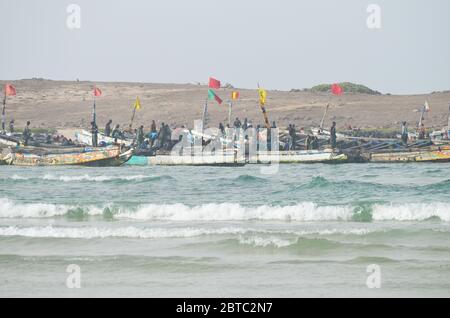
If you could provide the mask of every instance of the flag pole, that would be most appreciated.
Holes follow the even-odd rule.
[[[95,93],[94,91],[93,102],[93,113],[92,115],[93,121],[91,129],[92,139],[92,145],[93,147],[97,147],[98,145],[98,137],[97,133],[98,129],[96,129],[97,125],[96,124],[96,102]]]
[[[448,125],[447,130],[448,138],[450,138],[450,104],[449,102],[448,117]]]
[[[129,131],[132,132],[132,127],[134,120],[136,112],[136,107],[134,107],[131,120],[129,127]]]
[[[228,124],[230,128],[231,126],[231,122],[232,112],[233,102],[231,101],[229,101],[229,105],[228,120]]]
[[[208,108],[208,99],[206,99],[204,107],[203,115],[202,120],[202,132],[201,132],[202,134],[206,125],[206,120]]]
[[[319,127],[322,132],[323,130],[323,128],[326,116],[328,112],[330,106],[329,102],[327,105],[321,121],[320,127]]]
[[[6,132],[5,131],[6,123],[6,97],[7,99],[6,92],[6,87],[5,89],[3,102],[2,115],[2,133]]]
[[[264,120],[265,120],[265,124],[267,129],[270,129],[271,127],[266,110],[265,106],[261,103],[261,99],[259,91],[260,90],[260,86],[258,82],[257,87],[258,85],[258,100],[259,106],[263,114]]]
[[[426,110],[426,106],[424,105],[422,109],[421,115],[418,125],[417,129],[419,130],[421,127],[424,119],[424,115]]]

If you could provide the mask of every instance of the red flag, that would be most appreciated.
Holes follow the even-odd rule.
[[[224,102],[223,101],[219,96],[215,95],[215,99],[218,104],[220,105]]]
[[[209,79],[209,88],[218,89],[222,88],[221,87],[221,82],[211,77]]]
[[[95,97],[99,97],[102,96],[102,92],[99,88],[95,87],[94,86],[94,91],[93,93]]]
[[[10,84],[6,84],[5,87],[5,95],[8,96],[16,96],[16,90],[14,86]]]
[[[333,84],[331,88],[331,91],[333,94],[338,96],[343,94],[343,90],[341,86],[338,84]]]

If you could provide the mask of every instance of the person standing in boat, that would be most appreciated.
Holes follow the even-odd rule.
[[[234,122],[234,128],[239,129],[237,128],[241,128],[242,125],[241,122],[237,116]]]
[[[106,125],[105,130],[104,132],[105,136],[110,137],[111,135],[111,130],[112,120],[109,120],[107,124]]]
[[[166,124],[164,129],[165,133],[165,139],[163,144],[163,148],[166,150],[170,150],[171,148],[171,140],[172,132],[170,126],[167,124]]]
[[[141,148],[142,144],[143,146],[144,140],[144,127],[145,126],[141,125],[138,130],[137,133],[137,144],[138,148]]]
[[[244,122],[242,126],[243,130],[245,131],[249,128],[248,119],[246,118],[245,117]]]
[[[419,134],[418,139],[420,140],[424,140],[426,137],[426,131],[424,123],[422,123],[420,128],[419,130]]]
[[[305,144],[306,150],[311,150],[312,136],[311,138],[310,134],[308,134],[305,140]]]
[[[312,138],[311,147],[312,150],[318,150],[319,148],[319,141],[317,136],[313,136]]]
[[[408,135],[407,122],[405,121],[403,122],[402,123],[401,133],[401,137],[403,144],[405,144],[406,145],[408,141]]]
[[[118,123],[113,130],[112,133],[111,137],[114,138],[114,142],[117,143],[117,141],[122,135],[120,130],[120,126]]]
[[[330,137],[331,135],[330,142],[331,146],[333,149],[336,148],[337,143],[336,126],[336,122],[333,122],[330,131]]]
[[[157,133],[156,123],[155,120],[152,120],[150,131],[150,133]]]
[[[219,123],[219,129],[223,137],[224,135],[225,137],[225,128],[223,124],[221,123]]]
[[[9,130],[12,135],[14,132],[14,119],[12,119],[9,124]]]
[[[28,143],[31,137],[31,130],[30,128],[31,122],[29,121],[28,120],[25,128],[23,132],[23,137],[24,145],[27,146],[28,146]]]
[[[92,146],[94,147],[98,147],[98,128],[95,122],[93,122],[95,121],[91,122],[91,126],[92,142]]]

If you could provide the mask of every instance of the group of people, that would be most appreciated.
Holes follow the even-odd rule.
[[[159,149],[170,150],[172,143],[171,137],[172,131],[168,124],[162,123],[160,128],[158,131],[155,120],[153,120],[150,126],[150,132],[145,132],[143,124],[133,131],[134,143],[138,149],[145,149],[154,148],[154,147]],[[116,143],[118,139],[122,139],[126,138],[126,131],[121,130],[120,125],[116,124],[112,130],[112,120],[109,120],[105,127],[104,135],[115,139]],[[96,130],[96,127],[92,129]]]
[[[409,138],[408,125],[406,121],[404,121],[403,123],[402,121],[401,134],[401,139],[403,143],[403,144],[407,145]],[[419,125],[418,130],[418,140],[423,140],[427,139],[427,135],[425,126],[423,122],[422,121]]]

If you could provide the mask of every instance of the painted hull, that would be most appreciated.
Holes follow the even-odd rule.
[[[297,151],[295,152],[277,152],[267,153],[261,152],[255,156],[251,157],[246,160],[244,156],[234,155],[203,155],[190,156],[186,155],[182,156],[160,155],[149,157],[133,156],[127,163],[127,165],[142,166],[164,165],[169,166],[181,165],[190,166],[241,166],[247,164],[255,164],[278,163],[282,164],[297,163],[335,163],[346,162],[348,158],[345,154],[339,154],[329,151]]]
[[[196,156],[182,156],[160,155],[149,157],[133,156],[127,163],[127,165],[142,166],[241,166],[245,165],[245,159],[232,156],[216,156],[212,155]]]
[[[438,150],[405,152],[387,153],[375,153],[370,155],[370,162],[450,162],[450,148],[445,150]]]
[[[123,164],[131,158],[132,154],[131,150],[121,154],[120,147],[110,147],[108,148],[99,148],[95,150],[84,152],[69,153],[49,154],[42,155],[30,153],[14,151],[14,150],[4,155],[2,159],[7,165],[24,166],[65,166],[70,165],[93,166],[119,166]]]
[[[89,131],[82,130],[81,132],[77,132],[75,135],[76,140],[81,143],[87,145],[92,146],[92,135]],[[110,137],[108,137],[100,133],[98,135],[98,143],[104,142],[108,145],[111,145],[115,143],[115,139]],[[128,146],[128,147],[132,145],[132,141],[127,140],[117,139],[117,144]]]
[[[281,164],[306,163],[337,163],[346,162],[348,159],[347,155],[343,154],[340,154],[330,151],[308,150],[310,151],[301,151],[271,152],[267,153],[261,152],[254,156],[249,158],[249,163],[262,163],[277,162]]]

